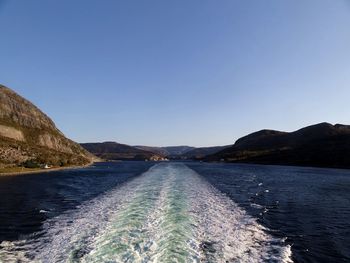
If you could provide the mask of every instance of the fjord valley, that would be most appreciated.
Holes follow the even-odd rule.
[[[132,146],[115,142],[104,142],[102,143],[81,143],[81,146],[93,154],[105,160],[151,160],[157,161],[172,160],[201,160],[208,155],[216,153],[230,146],[197,147],[187,146],[167,146],[163,147],[147,146]]]
[[[7,87],[0,85],[0,171],[23,171],[16,168],[38,168],[46,165],[62,167],[65,166],[73,166],[86,165],[98,159],[84,149],[78,144],[66,138],[56,127],[53,121],[34,105]]]
[[[350,263],[350,73],[350,0],[285,0],[281,1],[243,0],[140,0],[124,1],[108,0],[12,1],[0,0],[0,59],[0,139],[0,263]]]
[[[206,147],[178,146],[164,147],[138,146],[131,146],[114,142],[96,143],[87,143],[81,144],[84,148],[95,155],[107,160],[192,160],[214,162],[247,163],[273,165],[281,165],[344,168],[350,168],[350,126],[341,124],[321,123],[305,127],[293,132],[285,132],[267,129],[255,132],[238,139],[233,145]]]
[[[0,150],[2,171],[22,171],[33,167],[35,173],[23,176],[0,176],[0,262],[155,262],[279,262],[283,263],[300,262],[345,262],[350,259],[350,250],[344,245],[350,242],[348,233],[343,229],[349,229],[350,175],[348,170],[335,169],[303,168],[297,166],[349,167],[350,146],[350,125],[322,123],[306,127],[293,132],[283,132],[272,130],[262,130],[240,138],[232,145],[208,147],[176,146],[163,147],[145,146],[133,146],[112,142],[78,144],[66,138],[56,127],[53,121],[34,105],[5,86],[0,86]],[[42,173],[40,169],[46,166],[65,167],[82,166],[90,163],[89,167]],[[156,161],[170,161],[162,164]]]
[[[1,157],[0,164],[3,169],[9,170],[24,167],[30,168],[41,167],[45,165],[54,166],[69,166],[84,165],[101,159],[108,160],[152,160],[156,161],[165,160],[192,160],[215,161],[246,163],[308,166],[350,168],[350,126],[338,124],[321,123],[306,127],[293,132],[284,132],[272,130],[263,130],[250,134],[239,139],[232,145],[205,147],[179,146],[158,147],[146,146],[132,146],[115,142],[93,143],[86,143],[78,144],[66,138],[56,127],[52,120],[34,105],[5,86],[0,86],[0,145]]]

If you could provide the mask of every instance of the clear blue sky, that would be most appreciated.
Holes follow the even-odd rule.
[[[289,131],[311,124],[324,121],[350,124],[350,1],[344,0],[219,0],[59,0],[0,0],[0,83],[5,84],[33,102],[49,115],[67,136],[79,142],[114,140],[126,144],[165,145],[186,145],[202,146],[231,144],[242,135],[265,128]]]

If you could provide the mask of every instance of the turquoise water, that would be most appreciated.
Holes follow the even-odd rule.
[[[23,262],[260,262],[264,261],[273,262],[291,262],[291,249],[284,241],[268,234],[265,228],[257,223],[255,219],[249,216],[229,198],[214,188],[195,172],[183,164],[175,163],[162,163],[154,166],[140,176],[112,189],[97,197],[82,204],[74,210],[63,213],[46,221],[41,232],[17,241],[5,241],[1,243],[0,259],[7,262],[15,262],[19,259]]]
[[[175,174],[171,168],[167,167],[162,169],[153,168],[141,181],[132,198],[128,200],[121,210],[111,219],[105,232],[98,236],[91,245],[94,249],[81,259],[85,262],[101,262],[105,261],[132,262],[142,262],[160,260],[170,261],[175,258],[177,262],[187,262],[190,260],[198,259],[198,255],[192,252],[189,242],[193,237],[191,225],[191,217],[188,211],[188,196],[186,195],[185,178],[185,174]]]

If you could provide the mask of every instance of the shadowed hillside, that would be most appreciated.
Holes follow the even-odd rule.
[[[204,158],[205,156],[214,154],[227,148],[231,146],[230,145],[228,146],[221,146],[205,147],[201,147],[195,148],[183,154],[182,157],[189,159],[199,160]]]
[[[350,167],[350,126],[338,124],[334,125],[327,123],[319,123],[321,124],[312,125],[290,133],[270,130],[264,130],[250,134],[237,140],[234,145],[215,154],[207,156],[205,160],[212,161],[219,161],[255,163],[266,164],[297,165],[308,166],[331,167]]]
[[[154,159],[154,160],[163,158],[164,156],[147,151],[134,147],[127,145],[114,142],[105,142],[101,143],[83,143],[81,144],[85,149],[99,157],[104,159],[111,160],[146,160]]]

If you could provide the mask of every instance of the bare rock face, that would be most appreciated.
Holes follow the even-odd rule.
[[[49,133],[47,133],[39,135],[39,145],[63,152],[69,153],[73,154],[73,151],[69,144],[66,140],[62,140],[62,138],[53,135]]]
[[[56,129],[54,122],[34,105],[30,102],[17,94],[15,92],[4,86],[0,85],[0,119],[8,121],[20,126],[31,128],[41,129],[46,128],[54,130]]]
[[[84,149],[78,144],[66,138],[62,132],[57,129],[53,121],[32,103],[20,96],[10,89],[0,84],[0,164],[13,165],[17,165],[29,160],[39,163],[49,163],[55,165],[76,165],[87,164],[96,158]]]
[[[20,141],[25,141],[24,135],[23,135],[22,131],[19,130],[15,128],[3,125],[0,125],[0,136],[1,136],[13,139]]]

